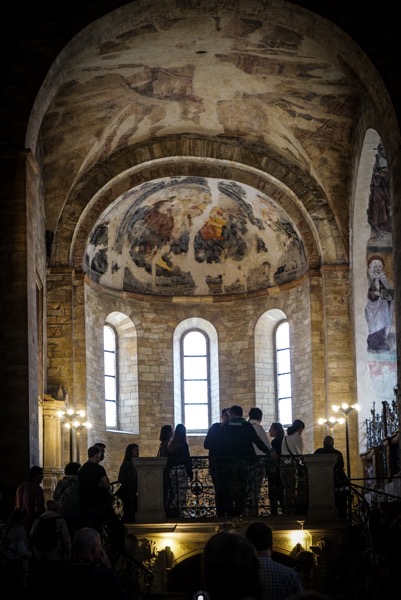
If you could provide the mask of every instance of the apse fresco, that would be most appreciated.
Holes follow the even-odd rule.
[[[100,217],[91,233],[85,255],[85,270],[93,280],[107,287],[132,293],[194,296],[236,294],[256,291],[294,281],[307,271],[308,265],[303,243],[294,225],[283,210],[267,196],[248,186],[226,180],[191,177],[158,179],[133,189],[116,200]]]

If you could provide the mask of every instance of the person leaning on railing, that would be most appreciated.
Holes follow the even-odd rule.
[[[284,513],[289,514],[294,511],[299,513],[304,511],[303,498],[305,490],[303,485],[302,466],[299,470],[300,464],[294,461],[293,464],[282,464],[281,472],[283,484],[283,489]],[[293,457],[298,456],[302,456],[307,453],[304,444],[302,436],[305,426],[304,422],[299,419],[295,419],[292,424],[287,429],[287,435],[282,439],[281,456],[289,456]]]

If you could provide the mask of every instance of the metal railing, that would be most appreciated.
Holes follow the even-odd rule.
[[[371,415],[371,419],[366,419],[365,423],[366,429],[366,436],[367,448],[369,449],[383,444],[384,439],[391,436],[399,430],[399,414],[397,405],[398,389],[396,386],[394,389],[395,398],[390,402],[386,401],[382,401],[382,409],[380,413],[376,412],[375,403],[370,411]]]
[[[230,516],[269,516],[273,514],[305,514],[308,504],[308,489],[307,470],[300,457],[282,457],[278,463],[267,457],[243,458],[242,457],[214,458],[209,465],[209,457],[191,457],[193,478],[189,483],[186,469],[181,466],[169,468],[166,480],[166,513],[168,518],[203,519]]]
[[[132,599],[135,600],[142,597],[144,590],[148,592],[155,577],[154,573],[141,561],[136,558],[133,553],[126,550],[125,547],[121,548],[114,548],[108,527],[103,527],[103,544],[110,559],[122,583]],[[112,506],[115,514],[121,523],[123,519],[123,504],[119,492],[121,485],[118,481],[111,482],[112,500]]]

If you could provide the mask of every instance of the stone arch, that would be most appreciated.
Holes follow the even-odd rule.
[[[244,150],[245,144],[240,147],[220,140],[191,139],[188,143],[182,135],[181,138],[147,143],[147,147],[137,148],[127,148],[103,167],[98,166],[82,180],[65,205],[54,238],[51,261],[53,265],[73,263],[76,269],[82,266],[85,245],[90,231],[100,214],[117,198],[131,188],[156,178],[168,176],[196,175],[225,178],[247,184],[273,198],[278,205],[285,210],[298,228],[308,253],[311,269],[323,264],[347,262],[347,250],[341,241],[342,236],[324,193],[309,176],[294,168],[284,171],[278,157],[274,158],[267,148],[265,154]],[[206,158],[211,151],[217,157],[212,162]],[[331,236],[323,235],[328,226],[333,231]],[[168,152],[174,157],[170,159]]]

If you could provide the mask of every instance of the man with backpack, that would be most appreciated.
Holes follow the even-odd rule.
[[[32,575],[35,580],[40,581],[51,573],[60,568],[64,562],[69,560],[71,555],[71,540],[67,524],[64,518],[57,512],[58,506],[57,502],[53,500],[47,500],[45,504],[46,511],[36,519],[32,526],[30,534],[30,543],[33,553]]]

